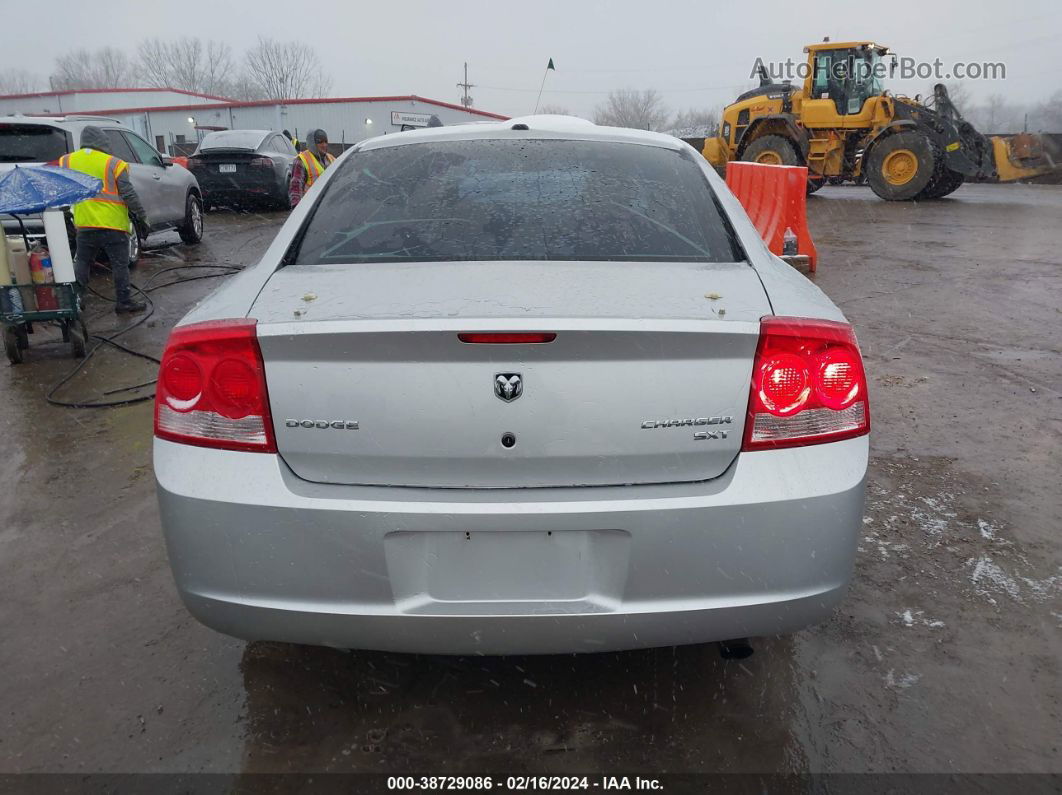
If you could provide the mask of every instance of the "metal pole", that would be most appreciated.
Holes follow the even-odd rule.
[[[535,107],[532,115],[537,114],[537,113],[543,91],[546,78],[548,75],[548,66],[544,72],[537,98]]]
[[[468,82],[468,74],[467,61],[464,64],[464,82],[456,84],[458,87],[463,88],[463,95],[461,101],[462,106],[467,110],[471,107],[473,101],[468,92],[468,89],[475,86]]]
[[[537,114],[543,91],[545,81],[553,64],[552,58],[551,57],[544,72],[537,98],[535,108],[533,113]]]

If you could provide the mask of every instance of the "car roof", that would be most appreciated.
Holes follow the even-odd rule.
[[[226,133],[239,133],[254,134],[263,136],[275,133],[275,131],[267,129],[251,129],[235,128],[237,129],[215,130],[210,131],[207,135],[214,135]]]
[[[247,147],[233,145],[222,140],[218,141],[217,136],[224,135],[239,135],[246,136],[256,141],[254,148],[261,147],[272,136],[281,134],[272,130],[250,129],[227,129],[225,130],[213,130],[206,134],[199,143],[197,149],[201,150],[206,143],[211,143],[210,149],[239,149]]]
[[[468,123],[431,128],[421,128],[369,139],[358,145],[360,151],[434,141],[472,140],[518,138],[535,138],[559,140],[577,140],[626,143],[654,146],[679,151],[687,145],[670,135],[637,129],[601,126],[587,120],[570,116],[540,114],[513,118],[505,121]]]
[[[131,129],[126,125],[114,118],[96,115],[79,115],[75,114],[64,116],[27,116],[19,114],[15,114],[8,116],[0,117],[0,124],[7,123],[25,125],[37,124],[43,126],[51,126],[64,129],[79,129],[89,126],[98,126],[103,125],[120,127],[124,129]]]

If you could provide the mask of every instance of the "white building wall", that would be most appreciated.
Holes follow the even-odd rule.
[[[173,91],[161,90],[139,91],[116,91],[102,92],[71,92],[39,94],[16,97],[0,98],[0,115],[20,113],[27,114],[68,114],[105,111],[110,109],[215,104],[224,101]]]
[[[30,95],[14,98],[0,98],[0,115],[15,113],[51,115],[97,114],[116,119],[132,128],[162,151],[169,153],[176,142],[195,143],[203,133],[195,128],[288,130],[302,139],[314,128],[324,128],[333,144],[352,144],[367,138],[400,131],[401,124],[392,123],[392,113],[411,114],[422,123],[429,115],[436,115],[445,124],[491,120],[490,114],[468,112],[460,108],[436,104],[425,99],[296,101],[275,104],[231,103],[165,90],[144,91],[73,92],[60,95]]]
[[[281,107],[281,118],[285,123],[283,127],[295,133],[297,127],[300,137],[313,128],[325,128],[332,143],[354,143],[368,138],[400,131],[401,125],[392,123],[392,112],[422,115],[436,115],[446,125],[472,121],[486,121],[491,117],[416,100],[395,101],[299,104]]]

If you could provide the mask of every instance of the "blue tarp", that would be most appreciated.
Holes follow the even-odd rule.
[[[103,188],[99,179],[68,169],[54,166],[26,167],[17,167],[0,177],[0,214],[30,214],[40,212],[47,208],[66,206],[97,195]]]

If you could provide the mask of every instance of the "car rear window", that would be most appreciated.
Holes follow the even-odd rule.
[[[655,146],[580,141],[490,140],[430,142],[385,148],[354,154],[338,168],[302,236],[294,264],[494,260],[736,261],[741,258],[730,229],[700,168],[683,153]]]
[[[12,163],[25,162],[50,162],[68,153],[68,136],[63,130],[45,125],[20,125],[0,124],[0,162]]]
[[[204,151],[212,149],[233,149],[231,148],[254,150],[261,144],[267,134],[259,131],[222,131],[220,132],[212,132],[205,136],[199,147],[199,151]]]

